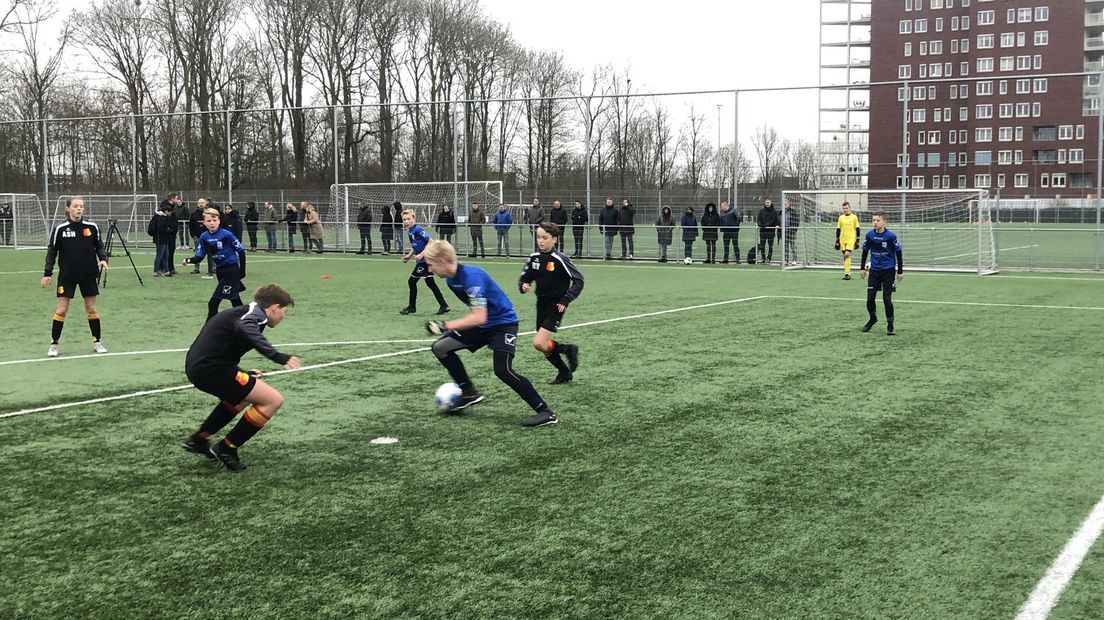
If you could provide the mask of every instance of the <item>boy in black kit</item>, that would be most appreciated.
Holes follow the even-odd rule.
[[[275,327],[280,324],[294,302],[290,295],[277,285],[269,284],[257,290],[252,303],[227,309],[207,321],[186,355],[186,372],[188,379],[199,389],[221,399],[195,433],[180,444],[184,450],[216,460],[231,471],[241,471],[247,467],[238,458],[237,449],[259,431],[283,405],[283,397],[277,390],[257,378],[263,373],[256,369],[246,371],[238,366],[243,355],[253,349],[288,370],[301,367],[299,358],[278,352],[262,334],[266,326]],[[242,418],[223,440],[212,446],[207,439],[228,424],[241,411]]]
[[[47,352],[48,357],[56,357],[59,352],[59,342],[70,302],[79,287],[83,299],[90,330],[93,338],[93,350],[97,353],[107,353],[106,349],[100,340],[101,328],[96,306],[99,270],[108,270],[107,256],[97,225],[83,220],[84,202],[81,197],[69,197],[66,202],[66,221],[54,227],[50,235],[41,287],[44,288],[51,283],[56,259],[60,266],[57,290],[57,302],[52,325],[52,339]]]
[[[547,360],[558,370],[558,375],[549,383],[556,384],[567,383],[573,379],[573,373],[578,367],[578,345],[554,341],[551,336],[556,332],[568,305],[578,297],[584,286],[584,278],[569,258],[556,249],[561,233],[556,224],[546,222],[539,225],[535,231],[539,252],[532,253],[521,274],[518,284],[521,294],[527,293],[535,280],[537,287],[537,331],[533,341],[533,347],[545,355]],[[561,353],[567,357],[567,365],[561,357]]]

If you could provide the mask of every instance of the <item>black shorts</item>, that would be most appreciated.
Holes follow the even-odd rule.
[[[868,283],[867,290],[870,291],[896,292],[896,271],[893,269],[884,269],[882,270],[871,270],[868,275]]]
[[[75,297],[78,287],[83,298],[87,298],[97,296],[99,292],[98,287],[98,283],[96,278],[91,278],[74,282],[65,282],[59,281],[57,288],[57,298],[65,297],[71,299]]]
[[[218,282],[212,296],[213,299],[223,299],[230,300],[236,298],[240,298],[240,293],[247,289],[241,281],[240,267],[236,264],[219,267],[216,272]]]
[[[238,367],[222,367],[214,368],[187,369],[186,373],[188,378],[197,388],[222,400],[235,405],[242,402],[253,389],[257,382],[257,378]]]
[[[422,262],[417,262],[411,274],[411,277],[416,278],[432,278],[433,274],[429,271],[427,263]]]
[[[454,330],[448,333],[443,337],[455,339],[463,344],[466,349],[473,352],[485,346],[489,347],[492,351],[509,353],[513,356],[516,352],[516,346],[518,327],[517,323],[489,326],[459,331]]]
[[[554,333],[558,331],[558,328],[563,318],[564,312],[560,312],[557,308],[558,300],[552,300],[546,301],[538,298],[537,307],[537,319],[536,326],[538,330],[542,328]]]

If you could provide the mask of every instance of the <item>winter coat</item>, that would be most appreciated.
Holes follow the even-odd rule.
[[[372,219],[371,208],[368,206],[364,206],[359,209],[357,216],[357,226],[360,233],[367,234],[371,232],[371,227]]]
[[[657,235],[658,245],[665,246],[672,244],[673,234],[673,229],[675,224],[669,208],[664,207],[660,215],[654,223],[657,230]]]
[[[395,206],[393,209],[393,227],[396,237],[400,238],[405,234],[403,231],[402,218],[401,214],[403,210],[401,206]]]
[[[498,211],[496,210],[492,217],[493,228],[498,232],[503,233],[509,231],[513,222],[511,213],[507,210],[503,211]]]
[[[682,234],[682,241],[693,241],[697,238],[698,232],[697,226],[698,226],[697,218],[691,213],[684,213],[681,220]]]
[[[598,221],[600,232],[611,236],[616,235],[618,230],[617,226],[618,222],[618,210],[616,206],[612,205],[603,206],[603,208],[599,215]]]
[[[294,210],[288,209],[285,216],[281,221],[286,222],[288,229],[288,234],[293,235],[297,234],[298,226],[298,213]]]
[[[192,237],[199,237],[205,229],[203,225],[203,214],[202,209],[197,208],[191,212],[188,222],[188,228]]]
[[[560,208],[553,207],[549,212],[549,221],[557,225],[563,230],[568,220],[568,211],[561,206]]]
[[[586,207],[579,207],[573,209],[571,213],[571,220],[573,232],[577,234],[582,234],[584,230],[584,226],[588,223],[589,219],[588,213]]]
[[[393,239],[394,227],[393,222],[394,222],[390,207],[383,207],[381,210],[381,218],[379,227],[381,235],[381,240],[389,241]]]
[[[308,230],[309,238],[312,240],[319,240],[323,238],[323,228],[317,211],[313,210],[309,210],[304,217],[302,223]]]
[[[710,241],[714,241],[718,239],[718,230],[721,223],[721,220],[714,208],[707,208],[701,219],[702,235],[703,240]]]
[[[785,222],[784,228],[786,229],[787,234],[795,234],[800,224],[800,219],[797,215],[796,212],[791,209],[784,209],[781,215],[781,219]]]
[[[527,212],[527,223],[531,225],[536,225],[545,221],[545,211],[543,206],[531,206]]]
[[[456,232],[455,215],[451,210],[449,211],[441,211],[438,215],[436,221],[436,230],[441,235],[451,235]]]
[[[482,226],[486,221],[486,216],[482,206],[471,206],[469,209],[469,229],[472,234],[479,235],[482,231]]]
[[[780,217],[780,213],[776,210],[772,204],[770,207],[764,207],[760,209],[757,215],[757,225],[761,228],[773,228],[781,226]]]
[[[244,219],[247,230],[251,231],[255,233],[258,229],[258,223],[260,219],[260,214],[255,205],[248,207]]]
[[[275,226],[277,219],[275,207],[271,205],[266,207],[261,214],[261,228],[266,231],[275,231]]]
[[[621,235],[631,236],[634,232],[634,224],[633,220],[636,211],[635,206],[630,203],[628,206],[623,206],[617,210],[617,221]]]
[[[232,210],[227,214],[223,214],[222,220],[223,222],[221,226],[226,228],[238,238],[239,240],[242,239],[242,221],[236,210]]]
[[[178,224],[178,231],[180,227],[187,226],[191,215],[191,210],[183,203],[174,209],[174,214]]]
[[[155,243],[159,245],[174,245],[178,229],[178,223],[174,214],[170,215],[162,211],[158,211],[152,218],[147,229],[148,234],[152,237]]]
[[[721,224],[721,232],[726,236],[734,236],[739,233],[740,219],[739,213],[735,209],[731,209],[727,212],[723,211],[719,213]]]

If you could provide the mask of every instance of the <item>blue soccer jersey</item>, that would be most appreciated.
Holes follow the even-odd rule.
[[[235,235],[227,229],[221,228],[212,233],[206,230],[201,234],[194,258],[202,259],[210,254],[217,268],[240,263],[238,253],[246,251]]]
[[[425,249],[430,239],[430,235],[418,225],[413,225],[407,232],[411,247],[415,256],[420,255]],[[420,259],[417,263],[425,263],[424,259]]]
[[[454,277],[446,279],[447,285],[458,297],[461,301],[470,307],[485,307],[487,311],[487,322],[481,327],[485,328],[499,325],[516,324],[519,320],[512,303],[504,292],[485,270],[476,266],[462,264],[457,266],[457,271]]]
[[[895,233],[886,228],[880,233],[871,229],[866,234],[862,250],[870,252],[870,270],[892,270],[898,267],[896,256],[903,248]]]

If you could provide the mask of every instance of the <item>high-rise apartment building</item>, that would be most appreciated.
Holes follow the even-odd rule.
[[[907,85],[870,87],[869,187],[873,189],[910,188],[916,189],[983,188],[1006,197],[1080,197],[1095,193],[1098,76],[1055,76],[1051,74],[1100,71],[1104,54],[1104,0],[885,0],[874,3],[871,18],[871,82],[906,81]]]

